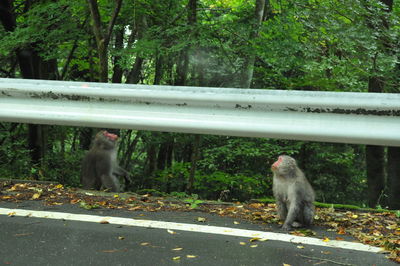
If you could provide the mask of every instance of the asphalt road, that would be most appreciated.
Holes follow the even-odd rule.
[[[40,218],[0,215],[0,265],[112,265],[225,265],[282,265],[287,264],[295,266],[302,265],[375,265],[398,265],[381,254],[303,244],[301,245],[288,242],[271,240],[250,242],[250,238],[244,237],[185,231],[160,229],[132,226]],[[85,210],[73,205],[66,205],[51,207],[44,206],[39,202],[28,201],[19,204],[0,202],[0,208],[13,208],[35,210],[41,210],[115,217],[119,217],[218,226],[264,231],[275,231],[279,229],[275,225],[261,225],[235,219],[197,212],[132,212],[116,210]],[[329,234],[325,229],[314,227],[318,237]],[[198,217],[205,218],[205,223],[199,223]]]

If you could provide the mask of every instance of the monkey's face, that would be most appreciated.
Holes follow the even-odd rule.
[[[116,145],[116,142],[118,138],[118,135],[110,133],[104,130],[97,133],[94,142],[94,147],[96,147],[100,149],[108,150],[115,149]]]
[[[295,159],[289,156],[285,155],[280,155],[282,156],[279,156],[277,161],[276,162],[272,164],[271,169],[274,172],[278,174],[286,174],[286,172],[289,172],[296,168],[296,163]]]
[[[118,138],[118,135],[110,133],[108,131],[104,131],[102,132],[105,137],[110,140],[115,142]]]

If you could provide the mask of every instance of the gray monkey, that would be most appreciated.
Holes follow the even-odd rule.
[[[313,221],[315,209],[313,202],[314,202],[315,196],[314,190],[306,178],[304,174],[297,165],[296,160],[289,156],[283,155],[278,157],[278,160],[273,164],[271,168],[273,172],[273,193],[276,200],[277,208],[280,219],[284,221],[281,229],[290,230],[294,227],[310,226]]]
[[[104,130],[97,133],[90,149],[85,156],[82,162],[82,167],[81,182],[84,189],[94,189],[98,190],[102,188],[106,188],[114,192],[121,192],[121,186],[119,181],[115,174],[120,175],[124,175],[129,174],[117,164],[117,142],[118,136]]]

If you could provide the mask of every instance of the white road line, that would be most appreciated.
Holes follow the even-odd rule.
[[[282,241],[299,244],[312,245],[335,248],[339,248],[377,253],[383,250],[380,248],[359,243],[343,241],[332,240],[325,242],[321,239],[307,237],[303,237],[286,234],[252,230],[237,229],[233,228],[181,223],[169,222],[146,220],[142,220],[130,218],[112,217],[57,212],[41,211],[18,209],[0,208],[0,215],[18,216],[53,219],[59,219],[73,221],[78,221],[100,223],[105,221],[112,224],[150,228],[196,232],[215,234],[234,236]]]

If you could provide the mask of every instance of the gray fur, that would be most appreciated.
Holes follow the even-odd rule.
[[[82,164],[82,169],[81,182],[84,189],[94,189],[98,190],[102,188],[106,188],[114,192],[121,192],[121,186],[119,180],[115,175],[122,171],[117,162],[117,152],[116,141],[109,139],[103,135],[103,130],[96,135],[91,148],[84,157]]]
[[[281,162],[277,165],[278,162],[274,163],[272,167],[273,175],[273,193],[276,200],[277,208],[280,219],[284,221],[282,229],[289,230],[293,227],[309,226],[313,221],[315,209],[313,204],[315,197],[314,191],[304,174],[298,167],[296,161],[292,157],[285,155],[280,156]]]

